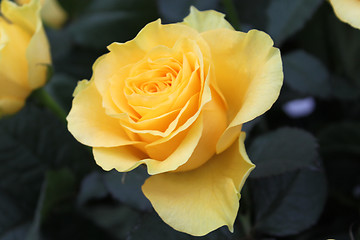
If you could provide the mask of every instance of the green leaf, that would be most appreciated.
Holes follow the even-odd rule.
[[[85,15],[75,21],[70,25],[68,29],[69,33],[73,35],[75,42],[83,46],[94,48],[103,49],[107,46],[116,41],[120,42],[125,40],[129,40],[134,37],[137,31],[140,27],[136,22],[140,15],[134,12],[116,11],[111,12],[97,13],[89,15]]]
[[[148,0],[146,4],[124,4],[124,1],[94,1],[89,6],[85,14],[78,18],[70,24],[66,30],[73,38],[76,43],[84,47],[87,47],[104,50],[109,45],[114,42],[125,42],[134,38],[139,31],[148,23],[156,19],[156,7],[154,3]]]
[[[0,171],[0,237],[9,234],[23,224],[32,221],[33,219],[45,173],[50,167],[62,166],[67,165],[76,168],[84,155],[79,150],[73,139],[67,131],[65,126],[51,114],[46,111],[40,110],[28,104],[24,109],[17,114],[0,120],[0,162],[1,166]],[[80,172],[84,170],[82,166]]]
[[[314,57],[301,50],[297,50],[285,55],[283,59],[284,69],[284,82],[290,87],[294,90],[304,94],[320,97],[324,98],[329,96],[331,92],[331,88],[329,80],[329,75],[327,70],[323,64],[318,60]]]
[[[53,126],[47,117],[49,115],[42,115],[41,112],[33,108],[26,108],[16,115],[0,120],[0,165],[1,163],[0,173],[1,178],[0,185],[0,236],[14,228],[21,222],[32,220],[33,210],[36,205],[42,182],[43,174],[50,162],[55,157],[52,153],[49,159],[47,158],[50,149],[47,148],[48,133]],[[57,127],[59,123],[56,123]]]
[[[244,123],[242,127],[242,131],[246,132],[246,134],[247,138],[249,138],[252,130],[256,125],[262,123],[260,122],[264,121],[263,116],[260,116],[248,122]]]
[[[45,89],[46,88],[40,88],[32,92],[32,97],[36,99],[38,104],[43,107],[47,108],[49,110],[55,115],[57,116],[59,120],[63,121],[64,124],[66,124],[66,117],[67,115],[63,108],[55,101],[53,97],[51,97]]]
[[[118,200],[130,206],[140,210],[147,210],[152,209],[151,205],[147,198],[146,198],[142,192],[141,187],[148,176],[144,168],[139,167],[131,172],[124,173],[120,173],[114,170],[110,172],[105,173],[103,177],[104,177],[104,183],[107,188],[113,197]]]
[[[333,74],[330,78],[330,82],[332,89],[332,95],[336,98],[340,100],[348,101],[351,100],[356,100],[360,95],[360,89],[356,87],[353,83],[351,83],[345,79],[345,78],[334,75]]]
[[[190,10],[190,6],[195,6],[198,10],[215,9],[217,8],[219,1],[220,0],[209,0],[205,1],[197,0],[184,0],[180,1],[174,0],[157,0],[160,14],[161,14],[161,18],[167,22],[180,22],[189,14]]]
[[[256,179],[251,181],[251,187],[253,198],[255,213],[255,230],[267,234],[275,236],[286,236],[296,234],[308,228],[316,223],[323,209],[326,199],[327,192],[326,184],[326,180],[323,172],[315,169],[304,169],[302,170],[271,177]]]
[[[266,0],[253,0],[251,1],[233,1],[236,7],[237,14],[239,18],[241,27],[241,30],[246,32],[251,29],[255,29],[264,30],[266,25],[268,21],[267,18],[266,13],[268,6],[271,2],[272,1]]]
[[[147,214],[141,218],[141,220],[138,226],[133,228],[129,236],[128,240],[132,240],[153,239],[162,239],[171,240],[192,239],[192,237],[187,234],[182,233],[174,230],[160,219],[158,215],[154,214]]]
[[[22,224],[14,228],[10,231],[8,231],[5,235],[1,235],[0,238],[0,240],[21,240],[25,239],[29,231],[30,225],[30,223],[24,223],[26,224]]]
[[[62,0],[57,2],[59,2],[59,3],[69,15],[71,19],[76,17],[84,11],[88,4],[89,5],[93,0],[79,0],[75,1],[71,0]]]
[[[95,51],[91,49],[79,46],[75,46],[69,54],[65,54],[58,59],[54,63],[55,73],[63,73],[67,75],[75,78],[78,80],[86,79],[90,79],[92,72],[92,66],[98,57],[105,53],[106,49],[105,47],[100,51]]]
[[[268,24],[266,30],[274,40],[275,44],[279,45],[285,41],[289,37],[296,32],[301,29],[304,25],[311,17],[323,1],[321,0],[272,0],[267,10]]]
[[[147,199],[142,192],[141,187],[148,176],[145,170],[140,167],[127,173],[121,173],[114,170],[109,172],[100,173],[94,172],[88,175],[82,182],[80,192],[77,200],[79,205],[83,205],[87,202],[91,200],[104,198],[105,196],[109,194],[115,199],[135,209],[142,211],[146,211],[152,209],[152,207],[150,203]]]
[[[151,207],[141,191],[141,187],[137,177],[126,176],[125,184],[122,182],[123,174],[113,171],[115,172],[104,173],[94,172],[85,177],[81,185],[80,192],[77,201],[80,207],[79,210],[90,220],[96,225],[117,239],[126,239],[131,229],[138,224],[140,216],[140,212],[135,210],[142,206]],[[124,204],[120,204],[111,200],[111,204],[102,204],[104,203],[108,203],[109,198],[105,198],[110,195],[118,200],[125,200]],[[134,183],[130,180],[135,180],[135,185]],[[146,200],[146,205],[142,202]],[[122,190],[127,189],[127,192]]]
[[[256,166],[250,176],[254,178],[271,176],[303,168],[315,163],[318,158],[317,147],[318,146],[315,138],[309,133],[300,129],[284,127],[270,133],[268,133],[259,137],[254,140],[249,149],[249,155],[251,160]]]
[[[326,152],[330,156],[334,154],[340,154],[349,156],[360,157],[360,122],[352,121],[347,122],[335,123],[328,126],[321,130],[319,134],[319,139],[322,152]]]
[[[47,35],[50,45],[51,55],[53,63],[54,64],[56,65],[57,61],[63,57],[69,54],[71,54],[72,41],[71,40],[71,35],[68,34],[68,32],[62,29],[62,30],[47,29]]]
[[[320,152],[324,162],[325,168],[327,172],[330,186],[333,191],[347,195],[347,197],[352,198],[356,203],[358,200],[355,193],[360,183],[359,171],[360,167],[360,122],[352,121],[348,121],[346,122],[336,123],[326,126],[320,131],[318,136],[320,145]]]
[[[77,202],[80,206],[91,200],[104,198],[108,193],[108,191],[105,186],[103,179],[103,174],[102,174],[98,172],[92,172],[83,179],[80,187],[80,191],[77,197]]]
[[[132,209],[122,205],[113,205],[107,204],[109,205],[99,205],[88,207],[82,209],[83,214],[89,218],[93,223],[100,227],[112,236],[117,239],[128,239],[128,236],[131,229],[138,224],[140,213],[139,213]]]
[[[156,12],[156,1],[154,0],[101,0],[92,0],[90,4],[86,7],[86,13],[105,12],[113,11],[116,10],[120,10],[142,12],[144,13],[144,15],[157,13]],[[151,10],[153,11],[148,11]]]
[[[72,104],[72,100],[73,100],[72,94],[77,84],[77,79],[67,74],[61,73],[56,73],[46,85],[45,88],[49,95],[64,109],[68,112],[69,112]]]
[[[195,237],[175,230],[168,225],[154,212],[142,215],[142,216],[139,220],[137,225],[133,226],[132,230],[129,234],[127,240],[141,240],[145,239],[174,240],[225,240],[223,239],[230,240],[241,239],[235,228],[235,233],[230,233],[227,227],[223,227],[212,232],[202,237]]]
[[[42,188],[36,209],[35,213],[35,217],[33,223],[27,236],[27,240],[36,240],[41,239],[40,229],[42,222],[44,222],[49,215],[52,210],[59,207],[63,202],[71,197],[75,192],[75,178],[73,174],[67,169],[62,169],[55,171],[48,171],[46,174],[45,180]]]
[[[76,179],[73,173],[68,169],[64,168],[64,169],[48,171],[46,174],[45,182],[45,186],[43,190],[45,195],[41,209],[41,213],[42,219],[46,218],[52,210],[54,208],[59,206],[63,202],[72,197],[75,193],[75,187]]]
[[[328,40],[329,38],[331,52],[333,56],[334,61],[332,70],[338,75],[343,76],[347,79],[351,80],[352,85],[356,86],[358,91],[360,88],[360,63],[359,59],[360,51],[360,33],[359,29],[354,28],[347,24],[340,21],[335,15],[336,14],[331,14],[328,18],[328,24],[329,32]]]

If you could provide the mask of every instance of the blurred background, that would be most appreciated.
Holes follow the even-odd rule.
[[[177,232],[162,222],[142,193],[141,186],[147,176],[145,169],[140,168],[127,174],[112,171],[105,172],[95,164],[90,149],[76,142],[66,129],[66,125],[32,96],[23,110],[17,114],[0,120],[0,240],[71,239],[124,239],[128,240],[149,239],[210,239],[214,240],[233,239],[249,239],[312,240],[322,239],[353,240],[360,238],[360,30],[340,21],[336,16],[329,2],[320,0],[121,0],[58,0],[66,15],[66,21],[56,29],[47,25],[46,29],[51,47],[53,62],[52,76],[45,89],[67,113],[71,108],[72,94],[78,80],[91,78],[93,61],[107,52],[106,46],[114,42],[125,42],[132,39],[149,22],[161,18],[163,23],[179,22],[188,14],[191,4],[200,10],[213,9],[224,13],[236,30],[247,31],[254,28],[267,32],[281,51],[284,71],[284,84],[279,98],[273,107],[264,115],[246,124],[243,130],[247,132],[246,147],[251,160],[257,165],[243,189],[240,208],[233,235],[225,228],[221,228],[203,237],[194,237]]]

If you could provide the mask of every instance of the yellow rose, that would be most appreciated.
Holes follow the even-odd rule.
[[[330,2],[333,8],[336,15],[340,20],[349,24],[355,28],[356,28],[360,29],[360,0],[330,0]]]
[[[46,25],[47,25],[53,28],[57,29],[61,28],[66,21],[68,17],[66,12],[65,11],[58,2],[57,0],[40,0],[40,1],[42,5],[41,16]],[[15,0],[17,3],[22,5],[28,3],[32,0]]]
[[[2,0],[1,5],[0,28],[0,116],[7,114],[12,114],[20,110],[24,104],[26,99],[31,92],[33,90],[44,85],[46,81],[48,65],[51,63],[50,56],[49,45],[39,16],[39,12],[41,7],[39,1],[33,1],[27,5],[19,6],[8,0]]]
[[[147,24],[134,39],[125,43],[113,43],[108,48],[110,52],[99,58],[93,66],[93,75],[90,81],[80,81],[75,91],[72,109],[67,117],[69,130],[79,142],[92,147],[95,161],[105,170],[129,171],[144,163],[150,175],[141,189],[162,219],[176,230],[199,236],[225,225],[232,231],[239,206],[240,191],[247,177],[254,166],[247,156],[244,145],[245,134],[241,132],[242,124],[253,119],[267,111],[278,97],[283,78],[280,51],[274,47],[271,38],[261,31],[253,30],[247,33],[235,31],[225,19],[223,14],[213,11],[200,12],[191,7],[190,15],[181,23],[162,25],[160,20]]]

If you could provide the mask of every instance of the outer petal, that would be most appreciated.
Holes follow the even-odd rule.
[[[215,70],[217,85],[220,91],[223,95],[228,105],[228,117],[230,124],[219,141],[217,147],[217,152],[221,152],[231,145],[238,135],[242,124],[253,119],[267,111],[272,105],[278,97],[283,81],[282,63],[279,50],[273,47],[273,42],[269,36],[265,33],[260,31],[254,30],[245,33],[223,29],[217,29],[202,33],[202,35],[209,45],[211,50]]]
[[[35,89],[44,85],[47,79],[47,75],[48,65],[51,64],[51,60],[49,46],[42,23],[39,13],[41,6],[39,0],[32,0],[29,4],[19,7],[14,3],[7,0],[2,2],[1,6],[2,12],[7,19],[21,27],[25,30],[29,32],[32,37],[28,46],[26,54],[26,57],[28,61],[29,71],[29,84],[32,89]]]
[[[86,145],[94,147],[110,147],[134,144],[136,143],[129,139],[117,120],[105,114],[105,110],[102,106],[101,97],[95,85],[94,81],[86,82],[88,81],[81,81],[75,91],[76,95],[73,101],[72,109],[67,117],[68,125],[69,130],[78,141]]]
[[[1,2],[1,10],[3,15],[13,23],[17,24],[18,26],[23,28],[25,30],[31,35],[36,31],[36,24],[39,18],[39,13],[41,6],[40,1],[38,0],[34,0],[25,6],[19,6],[13,2],[9,1],[10,0],[6,0]]]
[[[8,21],[1,17],[0,20],[0,69],[1,85],[5,84],[5,86],[1,86],[0,92],[2,97],[5,94],[16,94],[17,87],[18,88],[26,89],[29,94],[31,90],[29,87],[28,78],[28,64],[26,58],[26,50],[30,40],[31,35],[29,34],[16,24],[9,23]],[[7,82],[9,83],[2,83]]]
[[[6,98],[2,97],[0,99],[0,118],[4,115],[13,114],[17,112],[24,106],[25,102],[23,99],[11,98],[10,96],[9,98],[5,97]]]
[[[41,13],[43,19],[46,24],[52,27],[57,29],[61,27],[65,22],[67,19],[67,14],[64,10],[60,5],[57,0],[40,0],[40,1],[43,6]],[[32,1],[30,0],[15,0],[15,2],[21,5],[27,4]]]
[[[195,29],[199,32],[204,32],[210,30],[221,28],[225,28],[229,29],[234,30],[230,23],[224,19],[225,15],[216,11],[212,10],[204,11],[198,11],[195,7],[191,6],[190,10],[190,14],[186,17],[184,19],[184,24],[189,26]]]
[[[142,188],[145,195],[151,202],[154,208],[162,219],[176,230],[188,233],[197,236],[202,236],[226,224],[232,232],[239,205],[240,191],[246,178],[254,167],[250,161],[245,151],[244,142],[245,134],[243,133],[238,140],[228,149],[222,153],[213,157],[209,162],[197,169],[192,171],[177,173],[166,173],[153,176],[147,179]]]
[[[99,91],[101,95],[107,94],[108,86],[109,88],[110,83],[109,79],[120,69],[127,65],[138,61],[144,56],[144,52],[138,48],[136,44],[134,44],[132,40],[128,42],[123,44],[117,43],[113,43],[107,48],[111,51],[108,53],[103,55],[97,59],[93,65],[93,78]]]
[[[336,15],[340,20],[349,24],[355,28],[356,28],[360,29],[360,1],[356,0],[329,0],[334,10]]]
[[[0,78],[3,78],[0,82],[0,117],[3,115],[12,114],[20,110],[23,106],[25,102],[26,97],[30,94],[30,90],[14,82],[10,81],[7,80],[3,75],[1,71],[0,72]]]
[[[96,163],[100,166],[106,171],[111,171],[109,170],[115,169],[120,172],[125,172],[130,171],[140,165],[139,161],[145,158],[145,155],[139,150],[132,146],[122,146],[118,147],[107,148],[101,147],[93,147],[93,153]]]
[[[215,154],[216,145],[220,137],[226,128],[227,126],[226,111],[220,97],[214,92],[212,97],[212,101],[206,104],[203,109],[202,114],[204,125],[202,134],[198,144],[191,157],[185,164],[179,167],[176,171],[188,171],[197,168],[206,162]]]
[[[151,175],[175,170],[181,165],[183,165],[189,159],[198,143],[200,139],[203,128],[203,121],[202,117],[200,117],[194,124],[184,138],[181,143],[172,154],[165,159],[161,161],[154,159],[145,158],[138,154],[134,150],[130,150],[129,148],[120,147],[108,148],[93,148],[94,157],[98,165],[99,165],[105,170],[110,170],[114,168],[120,172],[126,172],[131,170],[135,168],[141,164],[146,164],[148,169],[148,173]]]
[[[174,23],[176,24],[170,24],[162,25],[160,19],[150,23],[145,26],[139,33],[134,40],[138,46],[140,48],[147,52],[157,46],[162,45],[172,48],[178,40],[184,38],[195,39],[193,40],[199,39],[198,32],[191,28],[182,24]]]
[[[44,2],[43,9],[41,12],[42,17],[45,23],[52,27],[57,29],[61,28],[63,24],[64,24],[68,17],[66,12],[64,10],[60,5],[57,0],[47,0]]]

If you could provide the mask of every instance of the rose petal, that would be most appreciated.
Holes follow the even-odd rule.
[[[43,18],[45,23],[53,28],[58,29],[60,29],[66,21],[68,17],[67,13],[62,7],[57,0],[47,0],[45,1],[44,2],[43,9],[41,13],[42,17]]]
[[[3,74],[4,73],[0,71],[0,78],[2,79],[0,82],[0,117],[4,114],[12,114],[20,110],[23,106],[25,102],[25,100],[30,93],[31,91],[30,89],[22,86],[12,81],[7,81],[8,77],[7,79]]]
[[[178,40],[187,38],[190,39],[198,39],[199,37],[198,32],[192,28],[184,25],[176,24],[170,24],[162,25],[160,18],[158,20],[150,23],[145,26],[139,33],[134,40],[138,46],[142,49],[147,52],[152,49],[160,45],[163,45],[172,48]]]
[[[243,186],[244,182],[254,166],[250,161],[245,151],[244,142],[245,134],[242,134],[238,141],[234,143],[231,147],[222,153],[215,156],[203,166],[192,171],[177,173],[166,173],[153,176],[147,179],[142,188],[145,195],[150,201],[156,211],[162,219],[176,230],[188,233],[197,236],[202,236],[226,224],[231,232],[233,230],[233,226],[239,207],[240,190]]]
[[[191,28],[178,24],[164,25],[158,20],[145,26],[136,37],[136,38],[123,44],[118,43],[114,43],[109,46],[110,53],[104,55],[97,60],[92,68],[94,72],[93,77],[97,87],[104,100],[103,104],[106,109],[108,114],[116,116],[116,114],[119,110],[128,111],[129,115],[134,118],[141,117],[133,111],[134,107],[139,112],[146,112],[150,115],[155,112],[158,113],[158,111],[142,110],[143,106],[132,102],[138,99],[131,99],[129,108],[127,101],[120,101],[124,100],[124,96],[118,96],[124,94],[123,91],[116,91],[112,90],[109,96],[109,89],[111,83],[111,89],[116,88],[124,87],[124,82],[129,76],[129,72],[134,70],[132,66],[151,59],[155,60],[161,57],[171,56],[170,52],[178,52],[175,55],[182,57],[188,51],[193,51],[201,54],[208,58],[210,53],[206,43],[199,34]],[[154,106],[166,104],[166,101],[160,101],[163,103]],[[201,58],[199,65],[204,65]],[[159,52],[165,56],[158,56]],[[148,115],[145,119],[151,118]],[[199,48],[194,51],[194,47]],[[175,108],[169,109],[174,111]],[[161,34],[162,38],[159,37]]]
[[[148,173],[151,175],[169,171],[173,171],[183,164],[189,159],[198,143],[203,129],[203,122],[201,116],[198,121],[196,121],[175,151],[163,161],[160,161],[156,159],[146,159],[139,157],[134,154],[133,150],[128,150],[131,148],[125,147],[101,148],[98,147],[93,149],[94,156],[96,160],[97,164],[104,168],[105,170],[109,170],[113,168],[120,172],[124,172],[129,171],[135,168],[141,164],[147,164]]]
[[[40,1],[32,1],[28,4],[24,5],[20,7],[15,3],[7,0],[1,2],[1,11],[4,16],[13,23],[17,24],[31,35],[35,32],[39,20],[41,23],[41,20],[38,13],[41,9],[41,5]]]
[[[349,24],[355,28],[356,28],[360,29],[360,1],[356,0],[330,0],[330,2],[333,8],[336,15],[340,20]]]
[[[30,93],[30,89],[17,84],[16,82],[8,81],[6,79],[2,73],[1,71],[0,73],[0,79],[1,77],[0,86],[0,96],[8,96],[14,98],[25,99]]]
[[[153,130],[149,129],[141,130],[132,128],[132,124],[124,123],[123,122],[123,126],[130,131],[138,134],[141,139],[142,140],[150,144],[157,140],[162,140],[163,142],[165,137],[169,137],[171,134],[175,135],[179,132],[184,130],[192,124],[196,119],[200,112],[200,111],[194,113],[190,110],[195,109],[196,112],[199,107],[199,94],[193,96],[189,99],[187,103],[179,112],[173,121],[168,121],[166,125],[167,129],[163,132],[158,130],[161,126],[157,127],[157,130]],[[175,131],[176,127],[177,127],[179,122],[183,124],[177,128],[177,131]],[[162,122],[160,121],[155,124],[161,124]],[[160,118],[159,120],[164,120],[164,118]],[[177,111],[173,112],[177,114]],[[192,113],[190,116],[189,113]]]
[[[129,105],[127,100],[124,95],[124,79],[126,79],[131,69],[131,65],[122,68],[112,75],[108,80],[110,85],[106,91],[102,94],[103,100],[103,105],[106,110],[107,114],[118,118],[120,114],[126,113],[130,117],[134,119],[139,119],[140,115]]]
[[[169,122],[173,121],[179,115],[180,109],[176,109],[178,110],[173,110],[166,113],[162,115],[149,119],[147,119],[136,122],[129,118],[125,121],[122,122],[123,126],[128,126],[131,130],[129,131],[136,132],[140,130],[141,131],[145,131],[142,133],[155,133],[152,135],[157,135],[157,133],[161,132],[165,132],[169,125]]]
[[[24,30],[13,24],[10,24],[0,17],[0,65],[2,66],[0,70],[0,96],[7,96],[13,98],[25,99],[27,97],[31,90],[28,83],[27,72],[27,64],[25,56],[27,42],[30,40],[30,36],[26,34]],[[22,71],[18,71],[19,67],[23,67]],[[13,51],[16,47],[17,51]]]
[[[93,74],[91,80],[93,80],[98,90],[100,95],[105,96],[103,95],[107,94],[110,83],[109,79],[111,78],[114,73],[116,73],[116,70],[121,68],[122,67],[118,60],[113,52],[109,52],[109,53],[103,55],[96,60],[92,67],[93,71]]]
[[[110,75],[126,65],[135,63],[141,60],[148,51],[161,45],[172,48],[178,39],[184,38],[195,39],[201,39],[198,34],[194,29],[183,25],[177,24],[161,25],[161,20],[159,19],[146,25],[138,34],[134,39],[124,43],[112,43],[108,48],[110,52],[99,59],[98,59],[94,65],[94,76],[98,90],[102,93],[104,89],[104,85],[107,86],[107,82]]]
[[[168,150],[164,150],[164,153],[168,152],[170,153],[172,151],[168,151],[173,148],[166,146],[171,143],[171,146],[177,146],[173,144],[176,143],[175,144],[179,145],[179,142],[181,142],[181,138],[176,137],[183,132],[188,130],[190,126],[192,126],[193,125],[195,121],[199,121],[199,118],[202,118],[201,112],[205,104],[211,101],[212,96],[211,95],[211,91],[209,85],[208,87],[209,81],[209,79],[207,79],[204,84],[205,84],[201,101],[201,105],[193,116],[189,117],[183,125],[179,126],[176,130],[172,132],[167,136],[161,138],[152,143],[151,143],[146,146],[146,150],[150,153],[154,153],[159,150],[155,150],[157,149],[166,149]],[[184,159],[184,161],[179,165],[178,166],[182,165],[187,161],[190,159]],[[154,150],[151,149],[154,148]],[[176,169],[171,169],[174,170]]]
[[[22,88],[30,90],[28,79],[28,64],[25,56],[26,54],[26,48],[29,43],[31,35],[29,34],[23,29],[17,25],[9,23],[4,19],[0,16],[0,64],[1,66],[0,73],[2,81],[10,81]]]
[[[78,88],[82,88],[82,90],[78,91],[74,99],[72,108],[67,118],[69,130],[78,141],[86,145],[94,147],[111,147],[133,144],[137,143],[130,140],[119,123],[119,120],[106,115],[104,108],[102,106],[101,97],[95,85],[94,81],[86,82],[88,81],[81,81]]]
[[[177,61],[182,63],[182,67],[168,91],[154,95],[152,94],[144,94],[138,93],[134,94],[130,93],[127,96],[130,105],[142,115],[142,119],[149,119],[165,113],[171,110],[183,107],[190,97],[196,93],[200,92],[202,87],[201,83],[205,80],[199,77],[205,75],[200,73],[202,72],[204,67],[201,51],[194,41],[187,39],[181,39],[175,44],[174,49],[170,49],[174,52],[174,55],[179,55]],[[151,75],[152,71],[147,71],[127,81],[128,86],[135,81],[142,81],[152,79],[155,77],[146,77],[147,73]],[[193,53],[196,51],[197,55],[192,57],[196,59],[190,59],[189,52]],[[143,61],[136,65],[143,65]],[[164,57],[159,54],[158,58]],[[135,66],[135,67],[139,68],[141,67]]]
[[[159,160],[164,161],[177,149],[182,141],[186,136],[189,130],[189,129],[183,130],[185,131],[180,132],[173,137],[171,138],[167,141],[162,141],[159,143],[156,141],[145,146],[145,151],[149,154],[150,158]]]
[[[266,112],[272,105],[278,97],[283,81],[282,64],[279,50],[273,47],[273,42],[269,36],[265,33],[257,30],[252,30],[247,33],[238,32],[225,29],[218,29],[202,33],[202,35],[209,45],[211,50],[215,70],[217,85],[226,100],[228,107],[228,117],[230,124],[219,141],[217,148],[217,152],[221,152],[227,148],[237,136],[241,128],[241,124],[249,121]]]
[[[97,164],[102,167],[105,171],[109,171],[115,169],[120,172],[126,172],[132,170],[141,164],[140,159],[144,159],[145,155],[140,151],[133,146],[121,146],[119,147],[112,147],[108,148],[100,147],[94,147],[93,152],[94,158]]]
[[[227,126],[226,108],[223,104],[221,97],[216,94],[214,91],[212,95],[212,100],[204,106],[202,113],[204,124],[202,135],[200,140],[190,159],[183,165],[179,167],[176,171],[188,171],[197,168],[209,160],[215,153],[216,145],[220,137],[226,128]]]
[[[203,85],[198,87],[199,90],[202,95],[198,97],[199,93],[191,97],[185,105],[181,110],[177,118],[175,118],[173,122],[169,123],[169,127],[163,132],[151,130],[139,130],[131,127],[129,125],[125,127],[130,131],[141,135],[142,139],[149,143],[152,142],[151,145],[161,144],[165,142],[170,140],[179,133],[185,130],[190,126],[191,126],[201,113],[203,106],[211,100],[211,92],[209,84],[212,80],[210,79],[212,75],[211,74],[207,75],[204,81],[198,80],[199,76],[201,77],[205,77],[203,72],[208,72],[210,71],[199,70],[199,73],[196,73],[196,77],[194,76],[190,77],[190,81],[187,81],[191,83],[192,81],[201,82],[197,84]],[[157,117],[154,114],[153,118]],[[152,114],[150,111],[148,115]],[[185,85],[188,86],[193,86],[191,85]],[[192,90],[185,90],[188,91]]]
[[[14,3],[9,1],[2,1],[1,6],[1,10],[5,17],[15,24],[24,29],[32,37],[27,47],[26,56],[29,68],[28,71],[28,76],[29,86],[33,89],[37,88],[44,85],[47,79],[47,75],[48,67],[51,63],[49,44],[46,36],[39,13],[41,6],[40,1],[32,1],[28,4],[24,5],[20,7]]]
[[[204,32],[210,30],[221,28],[225,28],[229,29],[234,30],[230,23],[224,19],[225,15],[219,12],[213,10],[203,11],[198,11],[195,7],[191,6],[190,9],[190,14],[186,17],[185,17],[183,22],[184,24],[193,28],[200,32]]]
[[[48,41],[40,20],[38,20],[36,28],[36,31],[31,40],[28,47],[26,55],[28,61],[29,67],[29,83],[32,88],[35,89],[42,86],[46,83],[48,74],[48,69],[51,64],[50,50]]]
[[[3,114],[12,114],[17,112],[24,106],[25,102],[23,99],[20,99],[8,97],[1,97],[0,100],[0,116],[1,118]]]

